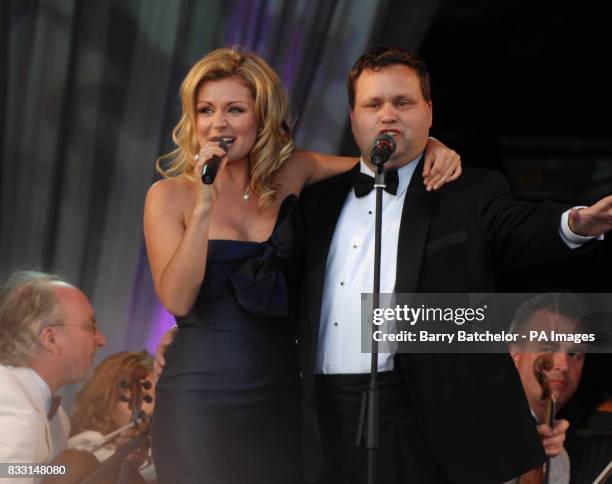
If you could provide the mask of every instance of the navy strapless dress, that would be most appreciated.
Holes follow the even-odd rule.
[[[224,240],[209,240],[206,275],[196,302],[188,316],[177,319],[179,328],[166,356],[167,364],[157,386],[157,396],[152,429],[153,455],[160,483],[195,483],[218,484],[241,483],[290,484],[299,482],[298,390],[299,386],[294,322],[290,311],[293,306],[290,295],[297,293],[291,287],[296,271],[296,197],[292,195],[283,200],[273,233],[268,241],[261,243]]]

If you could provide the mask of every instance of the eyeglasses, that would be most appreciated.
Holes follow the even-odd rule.
[[[92,336],[95,336],[98,330],[97,327],[96,322],[91,322],[86,325],[78,324],[59,323],[48,325],[51,326],[71,326],[78,327],[85,330],[90,332]]]

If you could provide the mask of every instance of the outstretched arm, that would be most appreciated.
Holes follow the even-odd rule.
[[[569,227],[576,235],[585,236],[598,236],[607,232],[612,229],[612,195],[603,198],[591,206],[580,209],[572,209],[569,214]]]

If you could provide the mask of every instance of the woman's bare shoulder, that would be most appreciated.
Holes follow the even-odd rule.
[[[178,208],[184,208],[192,203],[193,195],[193,182],[183,177],[174,177],[159,180],[152,184],[147,193],[145,205],[155,207],[161,206],[167,209]]]
[[[157,181],[150,186],[147,193],[147,198],[152,197],[157,198],[180,197],[184,197],[190,194],[193,182],[183,177],[173,177],[171,178],[165,178]]]

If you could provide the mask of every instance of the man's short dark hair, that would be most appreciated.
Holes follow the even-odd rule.
[[[357,80],[365,70],[378,71],[386,67],[394,65],[404,65],[414,70],[419,78],[423,97],[427,102],[431,101],[431,92],[428,69],[424,61],[417,55],[404,49],[397,47],[374,47],[360,56],[355,63],[349,75],[347,85],[349,105],[352,111],[355,105],[355,85]]]
[[[531,329],[530,327],[531,319],[538,311],[543,310],[559,315],[576,322],[577,328],[581,325],[581,321],[586,312],[586,305],[584,300],[575,294],[569,293],[546,293],[539,294],[523,302],[516,311],[514,318],[508,332],[515,334],[523,334]]]

